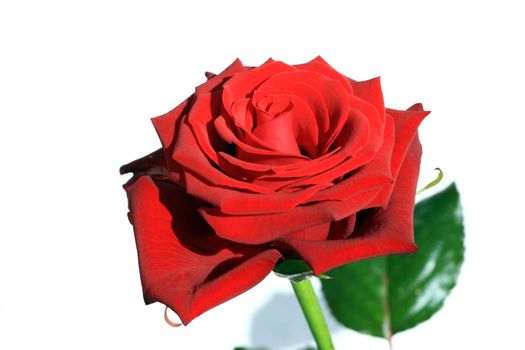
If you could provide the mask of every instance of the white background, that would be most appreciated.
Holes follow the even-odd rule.
[[[204,81],[204,71],[219,72],[239,56],[246,65],[260,65],[270,56],[291,64],[305,62],[320,54],[338,70],[359,81],[381,75],[387,106],[401,109],[420,101],[433,112],[420,128],[425,153],[421,183],[432,180],[435,165],[445,169],[446,181],[456,181],[463,197],[467,234],[466,260],[458,285],[435,318],[394,338],[395,349],[524,349],[523,316],[525,311],[523,202],[524,94],[523,12],[518,1],[383,1],[189,1],[149,1],[1,1],[0,8],[0,349],[231,349],[236,345],[271,346],[275,349],[295,349],[312,341],[286,281],[271,276],[252,290],[196,319],[188,327],[172,329],[162,321],[163,305],[143,306],[132,228],[126,219],[127,203],[118,166],[156,149],[159,143],[149,119],[170,110]],[[387,349],[385,341],[340,328],[330,319],[338,349]]]

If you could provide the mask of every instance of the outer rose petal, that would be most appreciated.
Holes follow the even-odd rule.
[[[220,237],[233,241],[246,244],[259,244],[268,243],[274,240],[286,237],[296,231],[329,222],[338,221],[354,213],[367,205],[376,196],[382,185],[375,183],[366,188],[358,188],[347,197],[340,200],[324,201],[308,205],[300,206],[279,213],[256,215],[233,215],[225,214],[215,208],[201,208],[199,212]]]
[[[417,135],[417,129],[422,121],[430,112],[423,110],[423,106],[420,104],[415,104],[406,111],[387,109],[388,115],[394,119],[395,139],[394,149],[392,155],[392,175],[395,182],[411,144]],[[384,207],[388,202],[394,186],[390,186],[386,186],[376,199],[370,203],[370,207]]]
[[[158,301],[167,305],[179,315],[185,325],[198,315],[244,292],[259,283],[273,268],[282,255],[275,249],[266,249],[262,247],[241,245],[221,239],[213,234],[207,225],[195,213],[195,203],[181,188],[166,181],[157,181],[145,175],[125,185],[129,200],[130,210],[130,218],[133,223],[137,245],[142,284],[146,303]]]
[[[340,73],[328,64],[321,56],[318,56],[312,60],[308,62],[303,64],[295,65],[293,66],[302,70],[306,70],[323,74],[324,75],[333,79],[336,79],[340,81],[348,92],[352,93],[353,91],[352,87],[347,78]]]
[[[209,76],[209,80],[204,83],[200,85],[195,89],[197,93],[206,93],[211,91],[219,87],[229,78],[235,74],[246,70],[248,68],[243,66],[242,62],[238,58],[222,72],[216,75],[212,73],[206,75]]]
[[[309,264],[316,275],[346,263],[383,255],[414,252],[418,249],[413,240],[413,221],[414,201],[421,157],[421,146],[416,136],[402,166],[389,203],[385,209],[380,209],[373,215],[367,218],[364,224],[356,229],[347,239],[322,241],[296,240],[285,238],[277,245],[284,250],[288,249],[296,253]]]
[[[151,119],[154,126],[161,141],[164,150],[165,150],[167,160],[170,156],[170,150],[172,149],[178,126],[181,120],[181,117],[187,113],[192,104],[193,96],[191,96],[176,107],[172,110],[165,114]]]
[[[396,141],[392,161],[392,173],[397,174],[401,166],[411,144],[413,139],[417,136],[417,130],[420,124],[423,120],[430,112],[428,111],[424,111],[422,105],[418,103],[412,106],[406,111],[402,111],[391,109],[387,109],[387,113],[391,115],[394,119]]]
[[[354,91],[354,95],[363,100],[373,105],[382,119],[386,118],[385,117],[385,109],[382,91],[381,86],[380,79],[381,78],[377,77],[372,79],[364,81],[359,82],[349,79]]]

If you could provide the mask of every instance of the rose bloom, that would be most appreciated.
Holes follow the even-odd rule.
[[[319,57],[307,63],[296,65],[270,60],[258,67],[249,67],[236,60],[220,74],[207,73],[208,81],[196,88],[195,93],[167,114],[151,119],[163,145],[160,149],[121,168],[121,172],[135,174],[125,186],[129,200],[129,217],[135,233],[145,303],[159,301],[174,310],[185,324],[204,312],[240,294],[259,283],[284,258],[298,258],[304,260],[316,274],[353,261],[389,254],[413,252],[417,249],[413,240],[413,214],[421,151],[416,129],[428,113],[418,103],[405,111],[385,109],[379,78],[358,82],[343,76]]]

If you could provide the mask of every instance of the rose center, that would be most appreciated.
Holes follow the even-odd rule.
[[[319,156],[317,129],[312,114],[300,99],[295,96],[281,92],[268,94],[261,98],[253,98],[251,102],[254,112],[252,133],[255,137],[268,144],[274,149],[281,152],[296,155],[301,155],[311,158],[315,158]]]

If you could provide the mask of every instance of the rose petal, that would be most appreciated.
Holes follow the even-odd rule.
[[[334,150],[319,157],[314,159],[305,159],[305,161],[286,164],[280,164],[272,165],[271,168],[276,175],[264,175],[256,180],[267,181],[280,181],[278,178],[288,181],[294,181],[301,178],[317,174],[341,162],[348,156],[340,154],[341,148],[335,148]],[[258,163],[262,165],[267,163]]]
[[[312,60],[304,64],[294,65],[294,67],[298,69],[303,70],[320,73],[326,76],[336,80],[340,81],[343,86],[349,93],[353,93],[353,89],[347,78],[332,67],[320,56],[318,56]]]
[[[330,230],[331,222],[326,222],[321,224],[308,227],[297,230],[286,235],[286,237],[290,239],[305,240],[323,240],[327,239],[329,232],[330,234]]]
[[[353,233],[355,227],[357,215],[353,213],[353,215],[339,221],[332,223],[328,239],[331,240],[336,240],[345,239]],[[292,237],[287,237],[290,238]]]
[[[306,261],[316,274],[322,273],[328,270],[350,262],[383,255],[414,252],[417,248],[413,240],[413,216],[416,186],[419,173],[419,167],[421,155],[421,147],[417,137],[412,144],[402,166],[387,208],[378,210],[365,221],[366,225],[356,229],[347,239],[342,240],[314,241],[282,239],[280,249],[288,249],[297,254]]]
[[[340,177],[370,161],[374,157],[377,150],[377,145],[369,143],[369,135],[375,133],[371,132],[370,119],[362,113],[355,112],[351,117],[347,119],[346,124],[343,130],[346,140],[336,142],[344,144],[337,146],[342,149],[332,157],[319,164],[321,171],[311,176],[306,174],[295,181],[287,183],[284,188],[299,186],[304,186],[317,183],[331,182]],[[382,141],[374,140],[374,143],[378,143],[381,146]],[[297,169],[295,173],[301,174],[301,169]],[[286,175],[293,174],[294,172],[290,171]],[[340,133],[340,138],[344,135]],[[265,175],[261,178],[269,177]]]
[[[216,131],[214,124],[214,116],[218,114],[220,110],[220,93],[215,92],[213,93],[197,94],[195,98],[191,109],[188,114],[187,121],[195,137],[197,143],[200,149],[206,156],[210,160],[217,164],[219,161],[217,151],[225,150],[227,147],[227,143],[222,140]]]
[[[233,103],[230,111],[230,115],[231,119],[234,123],[237,128],[246,132],[251,132],[253,128],[254,121],[249,109],[250,104],[251,100],[248,98],[242,98],[237,100]]]
[[[194,135],[186,123],[181,123],[178,137],[174,148],[172,157],[176,163],[180,165],[184,180],[184,185],[188,194],[192,195],[213,205],[224,213],[238,213],[242,214],[265,213],[271,213],[292,208],[309,199],[312,195],[325,188],[328,184],[320,183],[303,190],[299,190],[292,193],[278,193],[269,188],[262,187],[252,183],[238,180],[225,174],[212,165],[199,149]],[[266,194],[264,196],[254,195],[262,193]]]
[[[325,134],[328,132],[330,124],[329,113],[328,108],[320,92],[312,86],[301,81],[299,81],[284,87],[285,91],[292,93],[301,98],[304,103],[307,104],[312,113],[316,119],[317,128],[319,133],[318,138],[319,139],[321,134]]]
[[[209,228],[195,213],[195,204],[179,187],[164,181],[156,181],[149,177],[144,176],[125,186],[129,198],[130,210],[136,238],[142,284],[146,303],[158,301],[167,305],[178,314],[185,325],[204,312],[240,294],[256,285],[270,272],[282,256],[277,250],[251,246],[245,246],[223,240],[214,235]]]
[[[393,176],[391,170],[391,160],[394,147],[394,123],[392,118],[387,115],[383,143],[380,149],[371,160],[365,163],[356,170],[347,178],[343,180],[331,187],[318,193],[309,200],[314,201],[334,200],[346,197],[358,188],[362,189],[373,188],[384,185],[389,185],[393,183]],[[336,166],[336,170],[342,168]]]
[[[241,61],[237,58],[231,65],[227,67],[224,71],[217,75],[209,76],[208,81],[196,87],[196,93],[207,93],[219,87],[229,78],[237,73],[240,73],[250,68],[244,67]]]
[[[191,172],[194,176],[198,176],[203,181],[213,186],[220,186],[233,188],[238,191],[243,190],[249,191],[255,193],[268,193],[273,192],[268,189],[248,182],[240,181],[227,175],[212,165],[210,161],[202,152],[190,127],[187,122],[182,122],[179,127],[178,134],[173,150],[172,159],[180,165],[184,173]],[[192,193],[190,187],[187,192],[197,196],[197,193]]]
[[[385,109],[383,96],[380,79],[381,78],[377,77],[372,79],[364,81],[359,82],[349,79],[350,85],[351,83],[353,89],[354,95],[360,99],[372,104],[375,108],[381,120],[385,120]]]
[[[279,188],[279,190],[288,190],[293,188],[309,186],[318,183],[330,183],[365,164],[373,158],[375,154],[374,152],[361,152],[354,157],[347,157],[342,161],[339,160],[342,158],[339,154],[334,156],[333,155],[334,161],[340,161],[340,164],[335,163],[335,165],[324,172],[323,163],[318,163],[319,170],[316,174],[284,183],[284,186]],[[327,160],[325,164],[328,164],[328,158]],[[266,178],[266,176],[262,176],[262,178]]]
[[[270,163],[277,163],[274,158],[274,161],[267,159],[257,162],[250,162],[239,159],[223,152],[219,152],[219,165],[222,170],[231,176],[243,180],[252,182],[257,185],[275,190],[287,190],[286,186],[296,181],[300,178],[317,174],[323,172],[327,167],[330,168],[339,163],[343,158],[332,156],[340,150],[336,149],[334,151],[319,158],[298,164],[294,162],[284,163],[281,165]],[[289,189],[298,187],[289,186]],[[326,184],[331,181],[325,181]]]
[[[254,132],[255,136],[267,142],[271,142],[275,149],[283,153],[300,155],[301,153],[295,134],[295,124],[293,116],[289,112],[281,114],[279,117],[274,118],[271,122],[265,123],[257,127]]]
[[[252,182],[255,179],[261,176],[271,174],[273,173],[272,167],[267,165],[249,162],[244,161],[224,152],[219,152],[219,167],[227,174],[240,180]]]
[[[334,133],[332,138],[328,139],[324,151],[333,144],[341,147],[350,154],[354,154],[361,149],[377,151],[382,146],[383,131],[385,122],[385,118],[380,117],[375,107],[369,103],[354,96],[349,96],[350,107],[349,115],[345,123],[337,133]],[[368,133],[360,129],[356,130],[356,120],[359,121],[359,125],[362,129],[363,120],[367,120]],[[349,143],[348,138],[363,140],[359,144],[359,148],[356,147],[355,142]],[[362,142],[366,139],[366,143]]]
[[[167,172],[164,151],[162,148],[161,148],[151,153],[150,154],[122,166],[119,171],[121,175],[132,172],[138,174],[154,174],[160,172],[161,174]]]
[[[282,62],[279,61],[275,62],[269,62],[245,72],[236,74],[235,77],[226,82],[223,87],[223,104],[226,111],[231,114],[231,109],[234,102],[238,100],[246,97],[252,93],[255,88],[268,78],[274,75],[282,72],[295,70],[296,69]]]
[[[392,163],[392,173],[397,174],[409,149],[409,148],[417,134],[417,130],[424,118],[430,114],[429,110],[424,112],[422,104],[415,104],[406,111],[403,111],[391,109],[387,109],[387,113],[391,115],[394,120],[396,141],[393,154]]]
[[[190,96],[189,98],[184,101],[172,110],[165,114],[151,119],[152,122],[161,141],[164,150],[167,151],[166,155],[166,159],[169,159],[171,154],[170,150],[172,149],[176,132],[182,116],[183,116],[187,113],[191,106],[194,96]]]
[[[191,107],[194,96],[191,96],[171,111],[161,116],[153,118],[151,120],[161,141],[163,152],[164,152],[165,166],[168,170],[168,177],[177,183],[181,183],[181,171],[179,165],[175,163],[171,157],[174,145],[174,141],[178,126],[181,120],[186,114]]]
[[[317,121],[315,116],[310,108],[303,99],[290,92],[285,92],[273,91],[266,95],[271,104],[266,114],[271,114],[272,118],[270,119],[266,116],[259,119],[253,133],[261,139],[273,144],[276,149],[283,148],[281,139],[289,139],[293,140],[293,151],[307,156],[310,158],[315,158],[319,156],[318,142],[319,133],[317,127]],[[258,115],[264,114],[264,111],[258,110]],[[275,142],[276,137],[281,142]]]
[[[232,130],[232,127],[228,125],[228,120],[221,115],[216,118],[214,122],[217,131],[221,138],[226,142],[235,144],[238,158],[241,160],[249,161],[257,163],[272,165],[279,165],[281,164],[289,166],[293,164],[306,162],[309,158],[299,154],[290,154],[272,150],[262,148],[258,148],[246,143],[238,138]]]
[[[354,213],[362,208],[377,195],[378,189],[363,191],[358,189],[347,198],[339,201],[326,201],[308,205],[298,206],[292,209],[274,214],[254,215],[234,215],[226,214],[215,208],[202,208],[198,211],[220,237],[240,243],[251,244],[258,244],[267,243],[280,238],[299,230],[329,222],[340,220]]]
[[[290,192],[274,192],[261,194],[245,192],[234,189],[217,186],[211,186],[204,181],[190,173],[186,173],[185,178],[185,185],[188,193],[207,202],[220,210],[222,214],[243,215],[254,215],[274,213],[292,209],[303,203],[308,201],[314,195],[328,186],[325,184],[319,184],[289,193]]]
[[[319,138],[319,149],[324,150],[320,153],[325,153],[329,147],[327,141],[335,138],[347,120],[349,108],[349,99],[350,94],[344,88],[340,80],[335,80],[325,75],[314,72],[306,71],[293,71],[276,74],[261,84],[260,89],[271,87],[278,89],[284,89],[293,84],[299,82],[313,87],[322,97],[328,111],[329,124],[328,131],[320,133]],[[325,121],[320,120],[318,128],[322,130]]]
[[[409,148],[417,134],[417,129],[422,121],[430,112],[423,111],[422,105],[416,104],[408,109],[407,111],[400,111],[388,109],[387,119],[389,116],[394,119],[395,138],[395,142],[393,151],[391,164],[393,181],[395,181],[398,175],[401,166],[405,158]],[[370,206],[374,207],[385,206],[388,202],[393,189],[393,185],[385,186],[382,192],[378,194],[378,197],[371,202]]]

